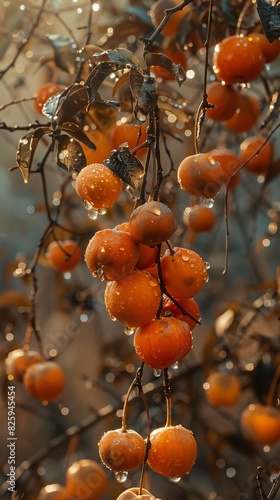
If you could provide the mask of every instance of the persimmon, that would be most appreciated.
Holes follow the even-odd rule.
[[[134,240],[128,232],[116,230],[117,229],[102,229],[104,230],[97,231],[88,243],[85,253],[85,261],[92,275],[102,280],[118,280],[131,272],[137,263],[140,251],[139,246]]]
[[[237,110],[239,106],[240,98],[240,94],[233,86],[225,84],[216,80],[215,82],[211,83],[207,88],[208,102],[216,107],[210,108],[206,108],[206,115],[213,120],[222,121],[226,120],[232,117]]]
[[[255,135],[246,138],[240,145],[240,158],[242,163],[246,161],[262,146],[260,150],[245,166],[246,170],[258,175],[266,173],[270,166],[273,156],[273,146],[271,141],[264,143],[264,138],[259,135]]]
[[[272,445],[280,440],[280,411],[278,409],[260,404],[250,404],[242,413],[240,419],[241,429],[244,435],[249,441],[263,445]]]
[[[161,499],[157,498],[147,490],[144,488],[141,489],[141,495],[140,492],[140,488],[138,487],[133,487],[126,490],[120,494],[117,498],[117,500],[159,500]]]
[[[46,102],[49,98],[62,91],[64,87],[56,83],[48,82],[40,87],[37,91],[35,95],[34,105],[36,110],[41,114],[42,114],[43,107]]]
[[[149,12],[152,22],[157,28],[163,19],[165,14],[165,10],[172,8],[181,3],[180,0],[158,0],[153,3]],[[182,9],[172,14],[172,15],[168,20],[162,31],[163,34],[173,37],[178,27],[186,12],[187,11]]]
[[[148,270],[155,265],[156,258],[158,249],[157,247],[149,247],[146,245],[138,243],[139,251],[139,256],[135,266],[138,269],[143,270],[147,269]],[[129,233],[130,235],[129,228],[129,223],[128,221],[120,224],[115,227],[116,230],[125,231]]]
[[[88,130],[87,135],[91,141],[95,144],[96,148],[95,150],[92,150],[87,147],[83,146],[85,156],[87,165],[95,163],[101,163],[105,160],[112,150],[112,146],[111,142],[106,134],[99,130]]]
[[[223,122],[226,127],[231,130],[237,133],[241,133],[250,132],[257,124],[260,117],[261,105],[259,98],[255,94],[251,93],[241,93],[240,98],[240,102],[239,107],[235,113],[230,119]]]
[[[100,163],[94,163],[89,165],[88,165],[81,170],[77,176],[76,181],[76,191],[79,197],[92,207],[92,208],[97,210],[103,208],[107,209],[110,206],[118,199],[121,193],[123,184],[122,180],[107,167]]]
[[[14,379],[15,380],[22,381],[24,374],[29,366],[39,362],[43,361],[43,357],[39,352],[32,350],[20,348],[14,350],[9,353],[5,361],[6,374],[10,380]]]
[[[155,246],[169,239],[175,231],[177,227],[177,223],[176,218],[168,206],[161,202],[157,201],[149,201],[135,209],[132,213],[129,220],[129,231],[133,239],[139,243],[149,246]]]
[[[105,433],[101,438],[98,444],[100,458],[105,466],[116,472],[120,472],[129,471],[136,468],[142,464],[144,460],[146,452],[146,445],[144,440],[140,434],[131,429],[124,430],[122,429],[117,429],[115,430],[111,430]]]
[[[70,496],[67,493],[65,487],[59,484],[50,484],[40,489],[37,499],[38,500],[71,500]]]
[[[223,182],[223,170],[220,163],[207,153],[196,153],[198,154],[188,156],[182,160],[178,167],[177,176],[180,187],[191,195],[202,197],[207,199],[214,198],[220,189]]]
[[[163,318],[153,320],[143,325],[136,330],[134,337],[134,345],[136,352],[143,362],[155,370],[169,367],[179,361],[189,353],[192,347],[192,337],[189,325],[185,322],[173,317],[161,317]]]
[[[150,447],[147,462],[152,469],[159,474],[172,478],[180,478],[189,473],[194,465],[197,455],[197,444],[192,432],[180,425],[168,426],[158,428],[152,431],[150,435]]]
[[[79,245],[75,241],[71,240],[63,240],[57,241],[55,240],[50,243],[47,249],[46,253],[46,257],[49,262],[57,271],[64,272],[69,271],[75,268],[81,261],[81,249]]]
[[[107,283],[105,291],[105,305],[107,310],[111,317],[118,320],[127,327],[132,328],[138,327],[155,318],[160,304],[161,296],[161,290],[157,279],[148,272],[135,269],[131,273],[117,281],[111,281]]]
[[[197,303],[193,298],[181,299],[175,299],[185,311],[191,315],[194,319],[187,315],[183,313],[179,307],[169,298],[165,296],[163,300],[163,304],[161,314],[162,317],[169,317],[171,316],[176,318],[187,323],[192,331],[198,324],[195,320],[199,321],[200,317],[200,312],[199,307]]]
[[[232,35],[224,39],[215,46],[212,63],[214,72],[221,80],[230,85],[236,83],[247,83],[252,81],[259,77],[265,63],[265,58],[262,50],[259,44],[249,37],[241,35]]]
[[[138,145],[145,142],[147,139],[147,127],[143,124],[131,124],[126,122],[118,124],[114,127],[112,131],[111,136],[112,145],[114,149],[118,149],[123,143],[127,143],[131,151]],[[146,148],[139,148],[136,153],[137,158],[141,156],[146,153]]]
[[[178,247],[174,247],[172,254],[168,248],[161,259],[162,276],[168,292],[174,297],[182,299],[192,298],[199,292],[202,287],[208,280],[208,275],[205,262],[203,260],[197,253],[189,249]]]
[[[66,471],[66,483],[65,487],[67,493],[71,499],[84,500],[99,500],[106,491],[108,487],[109,483],[107,475],[101,466],[95,460],[87,459],[82,459],[74,462]]]
[[[205,393],[207,399],[210,404],[214,406],[233,406],[237,401],[240,395],[241,387],[239,379],[236,375],[232,373],[220,372],[212,372],[207,378],[204,385]]]
[[[224,174],[223,183],[227,185],[229,181],[231,176],[237,171],[241,164],[240,156],[233,151],[225,147],[219,147],[221,148],[216,148],[209,151],[208,152],[211,156],[217,160],[221,164]],[[237,186],[240,181],[241,176],[241,172],[240,172],[234,176],[230,182],[229,188],[232,190]]]
[[[204,205],[200,205],[196,204],[191,207],[187,207],[184,211],[183,218],[184,223],[189,229],[195,233],[207,232],[212,230],[216,224],[217,219],[215,213],[212,208],[208,207]]]
[[[275,60],[279,56],[280,52],[280,40],[278,39],[276,40],[272,43],[270,43],[264,33],[260,33],[255,32],[248,34],[248,38],[251,40],[251,39],[257,43],[258,43],[263,53],[265,60],[266,63],[269,63]]]
[[[30,395],[44,402],[49,402],[58,398],[64,389],[65,383],[65,377],[64,372],[60,366],[54,361],[42,361],[28,367],[24,374],[23,381],[25,388]]]

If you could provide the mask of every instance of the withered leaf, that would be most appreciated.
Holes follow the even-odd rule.
[[[63,134],[59,136],[58,140],[57,161],[58,166],[66,170],[70,173],[75,172],[80,172],[86,165],[86,159],[82,148],[80,144],[73,138]]]
[[[24,182],[27,183],[29,179],[33,158],[38,144],[41,138],[46,134],[49,134],[53,131],[48,127],[39,127],[34,131],[30,132],[21,138],[19,142],[16,157],[17,164],[22,174]]]
[[[87,135],[77,124],[71,122],[67,122],[65,123],[64,124],[60,126],[60,130],[67,132],[70,135],[77,140],[83,143],[89,148],[93,150],[97,149],[96,148],[95,144],[91,141]]]
[[[145,61],[148,67],[155,66],[159,66],[165,69],[171,73],[174,77],[178,84],[181,85],[186,80],[186,76],[185,72],[180,64],[176,64],[168,57],[162,53],[156,53],[148,52],[145,57]]]
[[[81,84],[73,84],[62,92],[59,97],[55,113],[52,118],[53,124],[55,128],[66,122],[69,122],[73,116],[80,112],[83,108],[87,106],[89,102],[89,97],[86,88]]]
[[[141,122],[144,122],[147,116],[152,109],[156,106],[158,99],[157,89],[156,84],[156,80],[148,75],[144,75],[139,71],[133,68],[130,73],[130,84],[132,92],[133,98],[135,99],[134,112],[136,119]]]
[[[70,74],[70,75],[74,75],[76,71],[77,67],[77,46],[73,38],[66,38],[58,34],[48,35],[48,39],[49,39],[53,47],[55,55],[55,62],[57,67]]]
[[[107,77],[112,73],[121,69],[122,69],[122,65],[118,65],[112,62],[101,62],[95,66],[88,76],[84,84],[88,92],[90,99],[90,103],[94,102],[98,93],[99,88]]]
[[[263,30],[269,42],[272,43],[280,37],[280,5],[273,5],[265,0],[257,0],[257,10],[259,15]]]
[[[56,114],[56,110],[60,99],[62,95],[65,91],[62,91],[52,96],[47,100],[43,106],[42,111],[42,113],[50,119],[52,120]]]
[[[109,49],[107,52],[109,59],[113,62],[120,64],[122,64],[127,67],[129,66],[136,67],[140,68],[140,63],[138,59],[132,52],[127,49],[123,48],[119,48],[115,49]]]
[[[122,146],[116,150],[113,150],[103,163],[112,171],[133,188],[138,188],[139,181],[144,174],[144,168],[140,160],[136,156],[132,155],[128,146]]]

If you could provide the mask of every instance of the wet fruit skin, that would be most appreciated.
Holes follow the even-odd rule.
[[[235,132],[238,133],[250,132],[257,124],[260,117],[261,104],[257,96],[253,93],[249,94],[241,93],[240,98],[240,104],[238,109],[234,115],[230,119],[223,122],[226,127]]]
[[[183,220],[187,227],[195,233],[199,233],[209,231],[213,229],[216,223],[216,215],[212,209],[203,205],[195,205],[188,208],[188,210],[185,209],[184,216]]]
[[[38,495],[37,500],[71,500],[71,498],[67,493],[65,487],[62,486],[58,484],[51,484],[46,486],[41,489]]]
[[[149,451],[147,462],[150,467],[156,472],[170,478],[180,478],[189,473],[193,466],[197,456],[197,445],[192,432],[179,425],[155,429],[150,436],[150,441],[151,445]]]
[[[50,361],[44,361],[32,365],[27,369],[24,375],[23,380],[24,385],[28,393],[32,396],[43,401],[49,402],[55,400],[63,391],[65,383],[65,378],[64,373],[60,366],[56,362]]]
[[[167,205],[157,201],[151,201],[140,206],[133,211],[130,217],[129,224],[129,231],[134,240],[142,244],[149,246],[155,246],[169,239],[175,231],[177,227],[177,222],[174,215]]]
[[[201,257],[195,252],[185,248],[175,247],[173,248],[174,254],[171,254],[169,250],[165,252],[161,259],[162,276],[168,292],[174,297],[182,299],[192,298],[197,294],[208,279],[208,275],[205,263]]]
[[[180,309],[170,298],[167,297],[163,299],[163,304],[161,314],[162,317],[168,317],[172,316],[182,321],[185,321],[189,326],[191,331],[199,324],[187,315],[183,313]],[[176,299],[178,303],[182,306],[184,310],[190,314],[193,317],[198,320],[200,319],[200,312],[199,307],[196,301],[192,297],[187,299]]]
[[[142,464],[144,460],[146,452],[146,445],[144,439],[136,431],[129,429],[125,431],[121,429],[115,429],[107,432],[103,435],[98,444],[100,457],[103,463],[110,469],[116,472],[120,472],[129,471],[136,468]]]
[[[223,183],[223,171],[220,163],[208,154],[206,153],[200,153],[193,155],[191,155],[182,160],[178,168],[177,176],[180,187],[191,195],[202,197],[207,199],[214,198],[220,189]]]
[[[266,173],[270,166],[273,156],[273,148],[272,143],[268,141],[264,145],[260,150],[258,154],[253,157],[245,166],[246,170],[258,175]],[[241,143],[240,148],[240,158],[242,163],[248,160],[260,147],[264,142],[264,137],[256,135],[248,137]]]
[[[41,114],[43,114],[42,111],[44,105],[47,100],[54,95],[62,91],[63,89],[64,88],[60,85],[55,83],[47,83],[43,85],[37,90],[36,97],[35,95],[36,98],[34,102],[35,109]]]
[[[43,357],[39,352],[31,350],[19,349],[10,352],[8,356],[5,361],[5,365],[6,371],[7,376],[11,376],[15,380],[22,381],[24,374],[29,366],[39,362],[43,361]]]
[[[216,81],[209,85],[207,89],[208,99],[208,103],[212,104],[216,107],[210,108],[206,108],[206,115],[210,118],[214,120],[220,121],[224,121],[231,118],[238,108],[239,104],[240,96],[239,92],[233,87],[228,85],[225,85],[220,82]]]
[[[279,39],[276,40],[271,44],[263,33],[249,33],[248,38],[258,43],[262,51],[265,58],[265,62],[268,63],[273,61],[279,56],[280,52],[280,43]]]
[[[156,315],[160,304],[161,296],[161,290],[157,279],[148,272],[135,270],[120,280],[108,282],[105,291],[105,305],[107,310],[111,317],[115,318],[129,328],[134,328],[142,325],[147,322],[152,320]]]
[[[83,459],[73,463],[66,471],[66,491],[69,496],[69,499],[82,500],[99,500],[106,491],[109,483],[107,475],[100,464],[94,460],[87,459]]]
[[[147,490],[143,488],[142,489],[142,494],[140,494],[140,490],[139,487],[133,487],[126,490],[120,494],[117,498],[117,500],[159,500],[161,499],[157,498]]]
[[[102,280],[118,280],[130,273],[134,268],[138,260],[140,252],[139,246],[133,239],[128,232],[121,231],[113,229],[105,229],[95,233],[95,234],[88,244],[85,253],[85,261],[91,273],[95,276]]]
[[[220,163],[222,167],[224,174],[224,185],[228,185],[230,178],[238,169],[241,164],[241,160],[237,154],[229,149],[224,147],[219,147],[221,148],[216,148],[209,151],[208,153]],[[230,190],[234,189],[238,184],[240,182],[241,172],[240,172],[234,176],[230,182]]]
[[[272,445],[280,440],[280,413],[279,409],[259,404],[250,404],[243,412],[241,415],[241,429],[244,435],[249,441],[263,445]]]
[[[122,182],[120,178],[112,172],[109,168],[102,164],[94,163],[83,168],[79,173],[76,179],[76,191],[79,197],[91,205],[93,209],[107,208],[115,202],[121,194],[122,188]]]
[[[241,389],[240,382],[237,376],[234,374],[222,372],[213,372],[207,377],[206,382],[207,386],[205,392],[206,397],[210,404],[214,406],[225,406],[229,407],[234,405],[237,401],[240,395]]]
[[[80,263],[81,259],[81,249],[75,241],[71,240],[64,240],[62,241],[54,241],[50,243],[47,249],[46,256],[50,264],[56,269],[61,272],[69,271],[73,269]]]
[[[228,85],[236,83],[248,83],[258,78],[265,64],[265,58],[259,44],[252,39],[246,36],[233,35],[223,39],[220,43],[215,46],[213,57],[213,69],[217,76]]]
[[[189,325],[185,322],[173,317],[166,317],[157,319],[145,324],[137,329],[134,336],[134,345],[136,352],[143,362],[154,369],[163,369],[168,367],[179,361],[189,353],[192,347],[192,337]]]

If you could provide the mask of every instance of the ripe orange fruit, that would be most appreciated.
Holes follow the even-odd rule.
[[[208,279],[208,275],[205,262],[203,260],[198,254],[191,250],[179,247],[173,247],[174,254],[170,254],[170,250],[166,250],[161,259],[161,263],[163,280],[166,286],[167,290],[173,297],[183,299],[192,298],[197,294]]]
[[[233,406],[237,401],[239,397],[241,390],[240,382],[238,377],[234,374],[222,372],[212,372],[207,378],[204,386],[205,390],[205,394],[208,402],[214,406]]]
[[[49,484],[41,489],[37,497],[37,500],[71,500],[64,487],[58,484]]]
[[[266,64],[273,61],[279,56],[280,52],[280,43],[279,39],[276,40],[272,43],[269,42],[264,33],[250,33],[248,36],[249,39],[251,39],[257,43],[258,43],[263,53],[265,60]]]
[[[57,270],[63,272],[69,271],[73,269],[80,263],[81,259],[81,249],[75,241],[71,240],[62,240],[60,241],[54,241],[50,243],[47,249],[46,256],[50,264]]]
[[[98,163],[93,163],[83,168],[79,173],[76,179],[76,191],[79,197],[90,205],[91,205],[93,209],[107,208],[117,200],[121,193],[123,184],[120,178],[112,172],[109,168],[102,164]]]
[[[15,380],[22,381],[24,374],[28,367],[36,363],[43,361],[43,357],[39,352],[31,350],[21,349],[17,349],[10,352],[7,357],[5,361],[6,374],[10,380]]]
[[[138,259],[140,251],[139,246],[130,235],[128,232],[116,230],[117,229],[104,229],[95,233],[95,234],[88,244],[85,253],[85,259],[87,266],[94,277],[96,277],[101,280],[117,280],[129,274],[134,268]]]
[[[126,490],[120,494],[117,498],[117,500],[161,500],[157,498],[147,490],[143,488],[142,487],[142,492],[140,495],[140,488],[138,487],[133,487]]]
[[[133,430],[116,429],[106,432],[101,438],[98,444],[100,457],[104,465],[105,465],[110,469],[116,472],[120,472],[129,471],[136,468],[142,464],[144,460],[146,452],[146,445],[144,440],[140,434]]]
[[[112,142],[113,149],[118,149],[123,143],[127,143],[130,150],[132,150],[138,145],[146,141],[147,139],[147,128],[144,124],[140,124],[121,123],[116,125],[112,132],[111,138]],[[146,148],[140,148],[136,154],[137,157],[141,156],[146,153]]]
[[[236,83],[248,83],[258,78],[265,64],[265,58],[259,44],[249,37],[241,35],[232,35],[224,39],[215,46],[212,63],[214,72],[220,79],[229,85]]]
[[[189,229],[195,233],[199,233],[204,232],[211,231],[215,225],[217,220],[216,216],[214,212],[211,208],[204,205],[194,205],[191,207],[189,207],[184,210],[183,220],[185,224]]]
[[[43,107],[45,103],[49,98],[62,91],[63,87],[60,85],[56,83],[51,83],[51,82],[43,85],[38,89],[35,96],[34,105],[36,110],[41,114],[43,114],[42,111]]]
[[[207,89],[208,102],[216,106],[213,108],[206,108],[206,115],[213,120],[222,121],[226,120],[232,117],[237,110],[239,106],[240,98],[240,93],[233,87],[229,85],[224,84],[218,81],[215,81],[209,85]]]
[[[245,169],[257,175],[266,173],[270,166],[273,156],[273,144],[269,141],[264,144],[264,145],[257,155],[256,155],[246,164]],[[250,156],[254,154],[257,150],[264,142],[264,138],[259,135],[255,135],[246,138],[240,145],[240,158],[242,163],[248,160]]]
[[[235,132],[239,133],[243,133],[248,132],[255,126],[256,126],[259,119],[260,118],[261,104],[258,98],[255,94],[251,93],[242,93],[240,96],[240,104],[238,109],[234,115],[230,119],[223,122],[226,127]]]
[[[87,147],[83,145],[84,154],[85,154],[87,166],[94,163],[102,163],[107,157],[111,153],[112,145],[107,135],[105,135],[102,131],[98,130],[91,130],[86,133],[89,138],[96,146],[96,150],[92,150]]]
[[[241,164],[240,158],[236,153],[224,147],[213,149],[207,153],[217,160],[221,164],[224,174],[224,184],[228,184],[231,175],[233,175],[238,169]],[[230,189],[234,189],[240,181],[241,176],[241,172],[234,176],[230,183]]]
[[[28,367],[24,375],[23,380],[24,385],[28,393],[35,398],[39,399],[44,402],[49,402],[55,400],[62,392],[65,385],[65,376],[61,367],[55,361],[42,361]]]
[[[66,491],[69,496],[69,499],[86,500],[99,500],[106,491],[109,483],[107,476],[103,469],[96,461],[88,459],[83,459],[73,463],[66,471]]]
[[[182,312],[179,307],[175,305],[173,301],[169,297],[164,297],[162,309],[161,314],[162,317],[169,317],[171,316],[176,318],[189,324],[190,330],[192,330],[199,324],[187,315]],[[199,321],[200,317],[200,312],[199,307],[196,301],[192,298],[188,298],[186,299],[176,299],[178,303],[182,306],[185,311],[189,313],[192,317]]]
[[[136,352],[143,362],[154,369],[164,369],[178,362],[190,352],[192,345],[192,337],[189,325],[185,322],[173,317],[164,317],[153,320],[143,325],[136,330],[134,337],[134,345]]]
[[[126,326],[130,328],[134,328],[142,325],[154,319],[157,313],[160,304],[161,296],[161,290],[157,279],[148,272],[142,271],[136,269],[120,280],[108,282],[105,291],[105,305],[107,310],[111,317],[117,319]]]
[[[223,182],[223,169],[218,161],[208,154],[204,153],[200,153],[193,155],[191,155],[182,160],[178,168],[177,177],[181,188],[194,196],[202,197],[207,199],[214,198],[220,189]]]
[[[155,265],[155,262],[158,250],[157,247],[149,247],[145,245],[142,244],[138,244],[139,250],[139,256],[135,267],[138,269],[143,270],[147,269],[147,270]],[[123,222],[115,227],[116,230],[129,232],[128,233],[130,234],[129,229],[129,222]]]
[[[133,239],[139,243],[149,246],[155,246],[169,239],[175,231],[177,227],[177,222],[175,216],[169,208],[168,206],[158,201],[151,201],[139,206],[133,211],[130,217],[129,224],[129,231]]]
[[[172,8],[181,3],[180,0],[158,0],[153,3],[149,12],[152,22],[156,28],[158,27],[164,17],[166,9]],[[186,13],[186,9],[183,9],[176,12],[171,16],[162,31],[162,35],[163,34],[173,37],[177,29],[180,22]]]
[[[191,431],[178,424],[177,426],[168,426],[155,429],[150,435],[150,441],[151,445],[148,456],[147,463],[156,473],[172,478],[180,478],[189,473],[194,465],[197,455],[197,446],[196,441]]]
[[[272,445],[280,440],[280,413],[279,409],[259,404],[251,404],[241,413],[241,428],[244,435],[249,441],[263,445]]]

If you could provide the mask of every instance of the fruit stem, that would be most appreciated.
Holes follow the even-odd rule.
[[[166,427],[168,427],[172,425],[171,416],[172,405],[171,404],[171,392],[168,368],[165,368],[164,371],[163,386],[164,390],[164,394],[166,402]]]
[[[146,409],[147,409],[143,391],[142,386],[142,380],[144,364],[143,362],[140,367],[137,370],[136,375],[129,388],[126,394],[123,407],[121,431],[126,433],[127,425],[127,409],[129,398],[132,392],[135,388],[138,388],[139,394],[142,398],[144,402]]]

